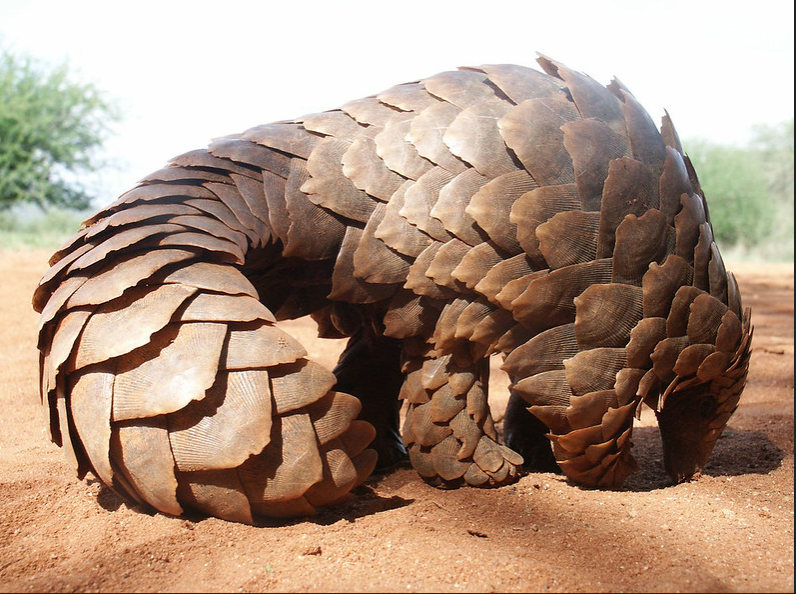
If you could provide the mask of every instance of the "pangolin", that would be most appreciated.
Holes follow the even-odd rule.
[[[462,68],[410,82],[320,113],[250,128],[176,157],[84,222],[74,237],[54,253],[32,299],[39,321],[40,398],[49,411],[49,436],[66,451],[80,479],[90,472],[130,503],[177,516],[189,510],[249,524],[262,517],[298,517],[339,501],[378,467],[387,468],[407,458],[422,478],[439,487],[505,485],[525,471],[561,469],[569,480],[587,486],[618,487],[637,467],[630,450],[633,421],[643,403],[656,412],[664,447],[666,472],[677,482],[699,475],[742,393],[748,368],[752,327],[734,276],[724,269],[699,181],[667,113],[659,129],[625,86],[615,80],[607,86],[542,55],[539,70],[505,63]],[[304,347],[280,327],[279,321],[310,315],[322,336],[349,339],[334,371],[310,360]],[[490,356],[501,356],[511,383],[501,440],[486,400]]]

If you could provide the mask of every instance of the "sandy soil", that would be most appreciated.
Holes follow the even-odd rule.
[[[755,339],[747,389],[704,474],[697,482],[671,486],[664,472],[655,417],[645,414],[633,437],[634,452],[642,469],[619,492],[579,489],[557,474],[529,474],[513,485],[491,490],[465,488],[445,492],[426,485],[407,467],[369,480],[350,501],[310,519],[281,525],[252,527],[211,519],[180,519],[143,513],[123,503],[95,480],[80,482],[69,472],[62,452],[48,440],[37,392],[37,354],[35,343],[37,316],[30,306],[30,296],[45,267],[49,252],[3,252],[0,257],[0,592],[216,592],[249,591],[316,592],[792,592],[794,588],[793,363],[793,265],[734,265],[746,305],[752,305]],[[342,347],[337,341],[312,340],[313,330],[304,322],[295,322],[292,327],[316,360],[332,365]],[[495,374],[492,401],[498,420],[506,400],[505,379]]]

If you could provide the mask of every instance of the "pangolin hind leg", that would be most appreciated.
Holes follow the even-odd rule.
[[[528,405],[522,397],[512,390],[504,415],[504,439],[505,445],[520,454],[524,460],[523,468],[530,471],[541,472],[561,472],[554,458],[550,442],[547,436],[549,430],[547,426],[528,410]]]
[[[368,327],[361,329],[350,339],[337,365],[333,371],[337,378],[335,389],[356,396],[360,400],[362,408],[358,418],[372,424],[376,430],[376,436],[369,447],[378,453],[377,469],[385,469],[403,460],[407,459],[408,455],[402,441],[400,430],[400,411],[402,403],[398,398],[404,376],[401,370],[401,344],[399,340],[377,335]]]

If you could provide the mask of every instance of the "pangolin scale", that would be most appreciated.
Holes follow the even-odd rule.
[[[375,470],[408,458],[420,476],[436,486],[497,486],[509,483],[523,470],[562,470],[571,481],[588,486],[618,487],[636,468],[629,437],[642,404],[655,409],[664,445],[666,470],[676,482],[699,475],[744,389],[753,330],[733,275],[726,270],[714,239],[704,194],[667,113],[659,130],[630,92],[616,80],[605,86],[542,55],[541,71],[514,65],[488,65],[445,72],[302,118],[258,126],[176,157],[85,222],[83,228],[55,254],[33,297],[39,324],[41,399],[49,414],[50,437],[65,450],[80,479],[90,472],[130,503],[178,516],[189,510],[249,524],[261,517],[301,517],[341,500]],[[313,316],[323,337],[350,337],[334,371],[312,361],[300,343],[280,328],[279,320]],[[486,399],[490,354],[501,355],[512,389],[500,442]]]

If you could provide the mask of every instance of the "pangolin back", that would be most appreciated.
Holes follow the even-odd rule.
[[[127,499],[175,516],[190,508],[235,521],[252,522],[259,516],[302,516],[342,499],[380,463],[385,466],[407,455],[421,476],[435,485],[500,485],[515,479],[522,464],[545,468],[554,462],[571,480],[587,485],[617,487],[636,466],[630,452],[633,420],[643,402],[658,413],[669,473],[678,481],[698,475],[740,397],[748,366],[752,329],[735,280],[719,255],[702,189],[667,114],[659,130],[626,87],[614,80],[607,87],[546,57],[539,58],[543,72],[515,65],[488,65],[439,74],[303,118],[258,126],[177,157],[87,220],[76,236],[56,252],[32,300],[40,321],[41,397],[50,412],[50,437],[66,449],[79,476],[90,472]],[[305,350],[277,322],[312,314],[323,337],[353,337],[334,373],[309,359]],[[502,444],[487,406],[488,355],[502,352],[512,391]],[[407,402],[401,438],[397,426],[400,399]]]

